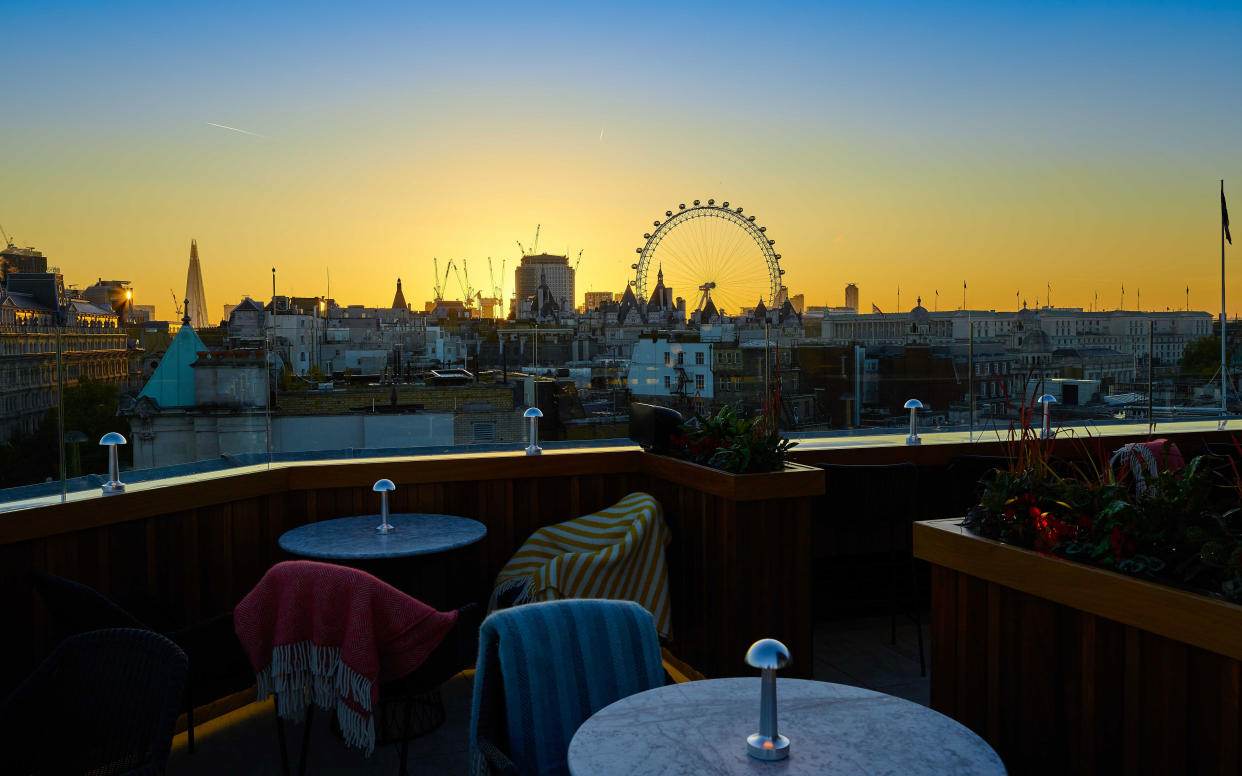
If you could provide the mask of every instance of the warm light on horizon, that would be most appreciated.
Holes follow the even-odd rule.
[[[0,224],[63,269],[68,283],[133,272],[137,298],[172,318],[169,290],[183,287],[190,236],[197,236],[209,308],[272,294],[268,268],[275,265],[278,295],[328,296],[341,304],[390,305],[398,276],[414,309],[433,297],[433,258],[468,260],[473,288],[512,287],[519,246],[542,224],[542,249],[583,256],[576,291],[623,291],[644,232],[676,203],[711,197],[744,205],[779,243],[786,285],[810,305],[843,305],[845,284],[858,283],[862,309],[909,310],[920,295],[928,308],[957,309],[967,281],[966,307],[1008,309],[1048,303],[1103,310],[1138,303],[1147,309],[1219,309],[1219,182],[1242,204],[1242,107],[1228,96],[1242,67],[1242,10],[1207,6],[1129,9],[1032,7],[975,11],[913,7],[897,9],[773,7],[764,11],[762,45],[754,48],[753,15],[671,10],[658,23],[640,9],[571,7],[552,10],[498,6],[466,19],[444,8],[353,15],[249,9],[120,13],[83,5],[66,18],[35,5],[16,10],[11,25],[15,90],[7,92],[8,185],[0,194]],[[1230,311],[1242,311],[1241,270],[1229,284]],[[506,279],[488,277],[487,259],[506,262]],[[457,278],[450,276],[446,298],[462,298]],[[329,62],[319,55],[326,44],[340,54]],[[694,288],[673,289],[690,301]]]

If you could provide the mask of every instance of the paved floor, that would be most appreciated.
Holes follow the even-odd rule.
[[[889,619],[882,616],[818,623],[815,629],[814,679],[870,688],[926,705],[929,697],[929,680],[920,676],[916,628],[908,619],[899,620],[896,646],[890,643]],[[193,756],[187,754],[185,733],[176,737],[167,773],[173,776],[205,774],[230,776],[280,774],[280,760],[271,703],[252,704],[197,728],[197,751]],[[471,701],[472,675],[463,673],[449,682],[442,690],[447,716],[446,722],[433,734],[411,742],[409,754],[410,774],[468,774],[468,728]],[[307,774],[398,774],[397,747],[379,747],[369,759],[339,743],[328,731],[326,715],[319,715],[311,738]],[[286,726],[292,759],[301,740],[301,727]],[[929,650],[927,625],[923,625],[924,649]]]

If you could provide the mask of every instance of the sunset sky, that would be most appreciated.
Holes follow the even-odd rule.
[[[267,299],[274,265],[280,294],[319,295],[328,289],[341,304],[389,305],[398,276],[415,308],[432,295],[432,257],[469,259],[474,283],[487,286],[487,257],[508,259],[508,291],[519,249],[542,223],[541,248],[584,253],[577,291],[623,290],[644,231],[676,203],[712,197],[746,207],[777,241],[789,288],[812,304],[842,304],[845,283],[859,284],[863,307],[909,308],[921,294],[927,307],[957,308],[966,279],[970,308],[1013,308],[1018,298],[1062,305],[1116,307],[1124,279],[1127,307],[1182,308],[1187,284],[1193,309],[1219,309],[1219,178],[1232,198],[1235,234],[1242,234],[1242,4],[974,4],[680,3],[471,4],[463,3],[213,5],[199,10],[125,4],[5,3],[0,223],[18,244],[41,248],[72,284],[88,285],[100,277],[132,280],[136,300],[172,314],[170,289],[183,296],[190,239],[197,238],[210,311],[248,294]],[[1241,240],[1230,258],[1230,313],[1242,312]]]

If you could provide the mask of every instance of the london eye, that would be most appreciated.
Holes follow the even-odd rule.
[[[781,288],[784,271],[779,266],[780,255],[774,251],[775,241],[767,236],[765,227],[756,224],[754,215],[745,215],[742,207],[731,207],[729,202],[709,200],[678,204],[677,210],[665,211],[664,218],[653,221],[653,230],[644,234],[645,245],[637,249],[638,259],[632,266],[636,276],[632,282],[636,296],[646,300],[653,291],[660,273],[666,288],[686,299],[689,311],[702,310],[709,298],[722,314],[735,315],[761,301],[768,307],[774,307]]]

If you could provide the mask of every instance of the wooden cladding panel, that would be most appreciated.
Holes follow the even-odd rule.
[[[940,566],[932,566],[932,707],[962,722],[983,737],[1000,753],[1011,773],[1152,773],[1237,774],[1242,768],[1238,743],[1242,733],[1240,697],[1242,662]]]
[[[714,676],[750,674],[742,659],[751,641],[768,635],[785,641],[796,656],[789,675],[809,676],[812,668],[810,589],[810,501],[802,494],[810,480],[823,481],[819,472],[797,472],[798,486],[787,492],[775,486],[761,498],[747,485],[744,501],[695,487],[686,471],[670,478],[641,469],[641,453],[546,456],[543,461],[504,460],[490,467],[486,459],[436,463],[432,468],[447,476],[438,481],[412,462],[398,467],[392,511],[456,513],[485,523],[489,534],[467,561],[434,572],[446,577],[470,566],[462,582],[484,600],[498,571],[530,534],[540,527],[599,510],[638,490],[650,492],[662,502],[673,539],[667,551],[674,622],[674,651],[694,667]],[[230,610],[274,563],[289,558],[276,544],[281,533],[308,522],[378,512],[377,496],[369,489],[376,471],[356,471],[343,465],[325,467],[324,477],[315,477],[313,467],[238,475],[244,487],[198,484],[168,487],[158,500],[149,492],[132,501],[129,495],[90,502],[105,513],[92,523],[79,504],[47,508],[54,518],[41,535],[30,513],[0,538],[0,582],[16,603],[6,609],[17,631],[31,637],[8,641],[6,685],[27,673],[52,646],[48,619],[25,574],[39,568],[91,585],[158,627],[176,627]],[[659,462],[664,472],[689,464]],[[182,497],[182,487],[192,490],[192,498]]]

